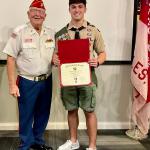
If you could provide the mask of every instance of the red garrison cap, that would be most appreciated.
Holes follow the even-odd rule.
[[[33,0],[33,1],[30,6],[30,7],[34,7],[44,9],[45,11],[45,7],[44,4],[42,0]]]

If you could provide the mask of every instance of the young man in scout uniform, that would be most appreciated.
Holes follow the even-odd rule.
[[[86,11],[86,0],[69,0],[69,10],[71,17],[71,22],[57,33],[56,34],[56,41],[60,40],[77,39],[81,38],[82,39],[86,39],[88,38],[90,42],[90,58],[89,63],[91,67],[92,79],[92,85],[88,86],[69,87],[65,87],[61,88],[61,97],[66,110],[68,110],[68,122],[70,135],[70,139],[64,144],[59,147],[58,150],[71,150],[78,149],[79,147],[79,143],[77,139],[77,130],[79,122],[78,113],[79,106],[82,110],[83,109],[86,119],[87,130],[89,138],[89,146],[86,150],[96,150],[96,145],[97,125],[97,121],[96,116],[94,111],[95,109],[95,105],[96,101],[95,96],[95,91],[97,83],[97,81],[95,73],[94,68],[96,68],[105,61],[106,58],[105,49],[104,43],[102,38],[101,33],[96,27],[92,25],[84,19],[84,15]],[[57,54],[53,54],[53,63],[58,66],[60,62]],[[95,57],[95,52],[97,53],[97,57]]]
[[[17,98],[18,98],[19,116],[19,134],[21,141],[19,146],[19,150],[29,150],[29,148],[40,150],[52,150],[51,147],[46,146],[43,138],[43,134],[48,122],[49,118],[51,102],[52,90],[51,60],[54,49],[54,33],[51,29],[44,26],[43,23],[45,19],[46,15],[45,8],[42,0],[34,0],[30,6],[28,12],[27,11],[30,22],[24,25],[17,27],[13,32],[4,50],[7,55],[7,68],[8,72],[9,88],[10,94]],[[15,72],[16,67],[18,71],[17,85],[16,83]]]

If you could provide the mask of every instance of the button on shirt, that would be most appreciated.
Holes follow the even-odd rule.
[[[80,39],[87,39],[88,37],[90,44],[90,58],[94,58],[95,56],[95,51],[98,55],[101,51],[102,53],[105,49],[104,41],[102,37],[101,33],[96,27],[92,25],[88,25],[88,23],[85,19],[82,25],[85,28],[79,31],[80,37]],[[73,29],[71,28],[78,28],[76,27],[70,22],[67,29],[68,31],[68,33],[71,39],[74,39],[75,35],[75,32],[71,30]]]
[[[39,35],[29,22],[27,24],[21,27],[17,27],[12,34],[12,35],[9,40],[5,47],[3,52],[15,58],[18,71],[19,74],[22,75],[34,76],[38,76],[42,74],[50,74],[51,72],[51,61],[53,52],[55,47],[54,34],[55,34],[54,31],[49,28],[43,26],[41,32],[41,34]]]

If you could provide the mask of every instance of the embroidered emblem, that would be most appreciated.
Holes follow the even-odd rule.
[[[47,39],[45,42],[47,43],[52,42],[53,42],[53,39]]]
[[[61,35],[57,38],[60,40],[68,40],[69,39],[69,35],[70,34],[66,33]]]

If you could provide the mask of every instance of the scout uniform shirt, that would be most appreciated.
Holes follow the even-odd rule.
[[[14,57],[16,59],[16,63],[19,75],[32,76],[38,76],[44,74],[50,74],[51,72],[51,62],[52,56],[54,49],[55,44],[54,43],[54,31],[49,28],[43,26],[41,32],[41,34],[39,35],[30,23],[25,24],[25,25],[17,27],[13,32],[3,52],[10,56]]]
[[[85,28],[79,31],[80,37],[80,39],[87,39],[88,37],[90,44],[90,57],[91,59],[96,57],[95,55],[95,51],[98,55],[101,51],[102,53],[105,49],[105,47],[103,39],[100,31],[93,25],[92,25],[88,22],[84,20],[83,25],[81,25]],[[75,31],[72,31],[71,28],[77,28],[70,22],[68,25],[58,32],[57,32],[56,36],[56,40],[61,40],[74,39],[75,33]]]
[[[90,58],[93,59],[91,58],[96,58],[99,53],[103,52],[105,49],[105,47],[103,39],[101,33],[96,27],[85,20],[84,19],[83,25],[81,25],[85,28],[79,31],[80,39],[87,39],[88,37],[89,41],[90,45],[89,44],[90,54]],[[72,27],[77,28],[70,22],[68,25],[63,28],[58,32],[57,32],[55,36],[56,40],[56,41],[61,40],[63,40],[74,39],[75,35],[75,31],[72,31],[71,29]],[[97,86],[97,80],[95,72],[93,66],[91,69],[92,77],[93,84],[94,82]],[[57,48],[57,45],[56,46]]]

